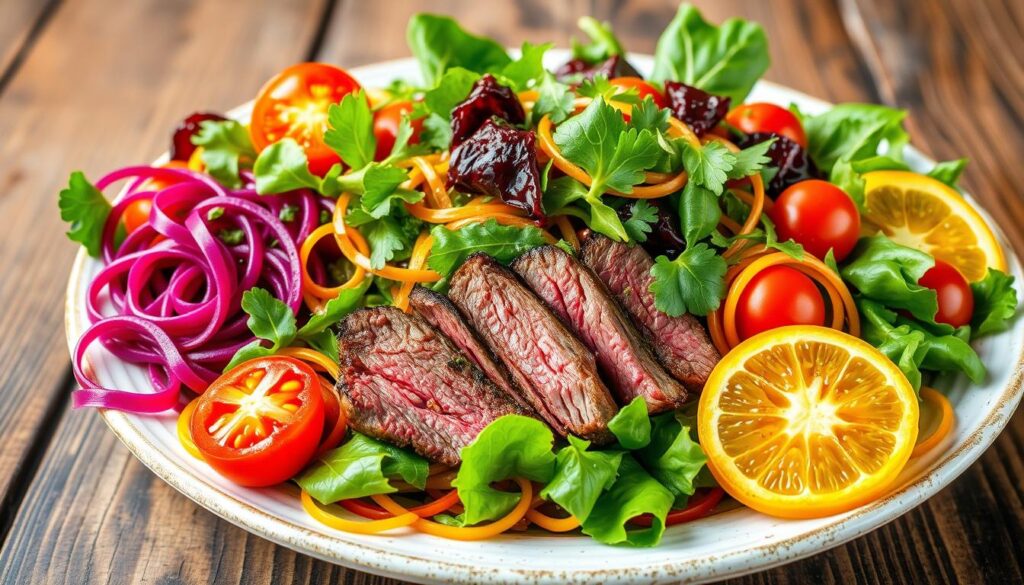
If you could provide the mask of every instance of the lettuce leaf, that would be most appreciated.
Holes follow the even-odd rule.
[[[689,496],[695,492],[697,478],[708,460],[695,438],[696,430],[696,413],[688,414],[682,411],[665,413],[652,418],[651,440],[647,446],[633,454],[654,478],[663,484],[674,495],[674,508],[684,507]]]
[[[556,470],[551,480],[540,492],[540,496],[556,503],[573,515],[582,522],[588,518],[594,506],[602,493],[613,485],[617,476],[623,453],[619,451],[588,451],[589,442],[573,436],[568,436],[568,445],[559,450],[556,457]]]
[[[608,423],[609,430],[613,433],[622,447],[631,450],[639,449],[647,445],[651,439],[651,420],[648,416],[647,405],[643,398],[638,396],[626,406],[622,407],[619,411]]]
[[[358,433],[353,433],[352,437],[343,445],[320,456],[301,474],[293,480],[319,502],[326,505],[342,500],[398,491],[390,483],[390,479],[400,479],[420,489],[424,489],[429,470],[428,461],[414,453]]]
[[[802,122],[808,138],[808,151],[815,163],[822,169],[831,174],[834,165],[840,161],[855,161],[881,155],[902,161],[902,150],[909,140],[909,136],[903,127],[906,111],[875,104],[846,103],[838,105],[819,115],[802,117]]]
[[[841,271],[843,279],[857,288],[862,295],[877,301],[888,307],[905,309],[917,318],[932,324],[937,311],[937,296],[935,291],[916,284],[923,274],[934,266],[934,260],[928,253],[897,244],[883,235],[861,238],[851,255],[850,259]]]
[[[972,335],[977,337],[1005,330],[1009,327],[1009,320],[1013,318],[1017,309],[1018,299],[1014,284],[1014,277],[997,270],[989,268],[985,278],[980,281],[971,283],[974,301],[974,312],[971,323]]]
[[[421,13],[410,18],[407,30],[407,42],[412,53],[419,63],[423,78],[426,87],[432,87],[447,69],[454,67],[460,67],[478,73],[500,70],[512,61],[501,45],[489,38],[474,35],[466,31],[451,17]]]
[[[629,454],[624,454],[621,459],[616,480],[609,489],[601,494],[590,513],[582,524],[582,531],[600,542],[607,544],[623,544],[641,547],[655,546],[664,534],[664,521],[673,504],[674,496],[669,490],[653,477]],[[632,518],[647,513],[653,514],[651,527],[626,531],[626,525]]]

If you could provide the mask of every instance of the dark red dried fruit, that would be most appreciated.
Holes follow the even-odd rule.
[[[522,124],[525,120],[525,112],[515,93],[509,88],[498,83],[491,74],[486,74],[474,84],[469,96],[452,110],[452,148],[456,147],[471,136],[488,120],[493,117],[499,117],[513,124]]]
[[[616,55],[597,63],[591,63],[581,59],[573,59],[565,63],[555,71],[556,78],[563,83],[578,83],[585,79],[590,80],[599,75],[603,75],[609,79],[620,77],[643,77],[626,59]]]
[[[201,122],[209,120],[216,121],[224,121],[227,119],[219,114],[211,113],[194,113],[182,121],[176,128],[172,136],[172,145],[170,155],[172,160],[187,161],[195,151],[196,146],[192,144],[191,138],[200,131]]]
[[[763,142],[772,138],[776,139],[766,152],[766,156],[771,159],[771,166],[777,167],[778,171],[766,187],[767,194],[772,197],[776,197],[791,185],[807,179],[822,178],[821,173],[802,147],[797,143],[786,137],[773,133],[753,133],[745,136],[736,143],[743,148]]]
[[[702,136],[717,125],[729,111],[730,98],[713,95],[691,86],[682,83],[671,81],[665,81],[665,93],[669,100],[671,109],[675,117],[689,125],[698,137]]]
[[[488,119],[474,134],[452,151],[447,179],[448,186],[469,193],[499,196],[504,203],[527,211],[531,217],[539,220],[545,218],[541,200],[540,174],[536,161],[536,139],[533,131],[521,131]]]
[[[679,229],[680,223],[679,217],[675,210],[660,200],[653,199],[646,201],[657,210],[657,220],[652,226],[651,232],[647,234],[647,240],[641,244],[652,256],[666,255],[673,259],[684,250],[686,246],[685,241]],[[632,203],[627,203],[618,209],[618,215],[622,221],[628,220],[632,214]]]

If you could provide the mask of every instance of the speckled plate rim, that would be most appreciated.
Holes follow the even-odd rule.
[[[153,445],[137,425],[138,416],[102,409],[98,412],[112,432],[145,465],[176,490],[227,521],[271,541],[324,560],[384,576],[433,582],[518,582],[541,583],[589,582],[645,582],[659,580],[703,581],[745,574],[790,562],[835,547],[886,524],[924,502],[959,476],[992,444],[1012,415],[1024,392],[1024,352],[1021,353],[983,422],[961,441],[952,446],[919,477],[886,496],[849,513],[824,520],[820,525],[786,539],[708,557],[697,562],[691,559],[681,562],[667,557],[664,563],[630,568],[565,570],[555,567],[545,570],[505,568],[485,568],[448,559],[425,558],[403,552],[399,546],[372,546],[342,540],[275,516],[226,492],[172,459]],[[76,257],[69,276],[66,299],[65,330],[71,352],[82,332],[79,326],[84,309],[79,302],[87,283],[82,278],[91,259],[81,249]],[[1018,257],[993,218],[971,198],[970,202],[995,229],[1012,273],[1022,274]],[[396,68],[408,68],[410,59],[402,59],[351,69],[354,76],[377,76]],[[819,110],[828,107],[827,103],[783,86],[762,81],[759,85],[790,95],[792,100]],[[918,169],[934,163],[911,147],[908,152],[908,161]],[[631,59],[642,71],[650,66],[650,56],[631,55]],[[1008,335],[1024,338],[1024,322],[1018,318]],[[248,104],[231,111],[234,116],[244,115]],[[565,59],[563,51],[553,51],[552,57]]]

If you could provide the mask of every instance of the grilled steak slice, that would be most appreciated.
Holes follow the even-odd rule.
[[[350,425],[359,432],[403,446],[411,446],[420,454],[432,460],[451,465],[459,463],[461,448],[469,444],[486,425],[503,415],[525,413],[523,408],[490,382],[457,348],[420,318],[392,307],[375,307],[354,312],[342,322],[339,338],[341,373],[338,386]]]
[[[654,262],[643,248],[617,242],[598,234],[590,233],[584,239],[580,256],[581,260],[592,269],[607,286],[654,348],[658,357],[671,374],[693,391],[700,391],[713,368],[720,358],[701,323],[691,315],[671,317],[655,308],[653,295],[648,290],[654,278],[649,274]]]
[[[653,352],[612,297],[603,283],[591,270],[560,248],[553,246],[543,246],[525,253],[512,263],[512,268],[585,345],[594,353],[601,371],[615,392],[620,404],[627,404],[638,396],[643,397],[651,414],[680,407],[687,397],[686,389],[667,373],[655,357]]]
[[[492,258],[483,254],[473,254],[451,278],[449,295],[481,336],[492,352],[503,361],[534,410],[557,431],[564,435],[570,433],[601,443],[611,442],[612,436],[606,425],[618,410],[608,390],[600,379],[594,357],[536,297],[508,270]]]
[[[514,386],[508,371],[484,345],[475,332],[468,326],[456,306],[445,296],[423,287],[418,286],[413,289],[409,299],[411,308],[439,332],[443,334],[459,349],[489,378],[491,382],[518,402],[523,408],[533,411],[519,389]]]

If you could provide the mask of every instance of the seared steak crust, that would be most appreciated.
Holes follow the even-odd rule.
[[[591,270],[565,251],[555,246],[543,246],[525,253],[512,263],[512,268],[564,323],[594,354],[605,379],[615,391],[621,405],[627,404],[638,396],[643,397],[651,414],[677,408],[686,400],[687,390],[668,374],[654,356],[653,352],[612,297],[604,284]]]
[[[589,266],[606,285],[653,347],[658,357],[671,374],[693,391],[700,391],[720,356],[701,323],[691,315],[671,317],[655,308],[653,295],[649,290],[653,277],[649,274],[654,261],[642,247],[616,242],[602,235],[591,233],[584,238],[580,255],[582,262]]]
[[[507,269],[485,254],[474,254],[452,275],[449,295],[479,333],[492,352],[503,361],[537,413],[562,435],[570,433],[601,443],[611,442],[612,437],[607,428],[608,421],[615,415],[617,408],[608,390],[600,379],[594,357],[536,297]]]
[[[422,455],[432,460],[451,465],[460,462],[459,451],[471,442],[486,425],[505,414],[526,414],[525,410],[495,385],[454,346],[422,319],[393,307],[374,307],[354,312],[342,322],[339,343],[341,375],[337,386],[351,426],[357,431],[403,446],[410,446]]]

